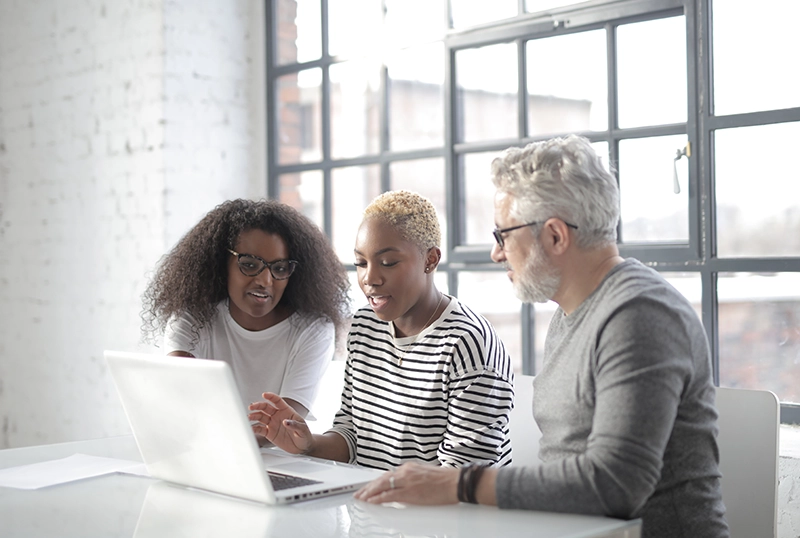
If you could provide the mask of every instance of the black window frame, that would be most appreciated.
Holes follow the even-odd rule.
[[[272,52],[277,51],[275,25],[277,0],[266,0],[267,55],[266,94],[267,128],[267,195],[279,199],[280,175],[319,169],[323,175],[323,230],[331,235],[331,173],[335,168],[371,164],[379,164],[381,191],[390,190],[390,164],[397,161],[444,157],[448,231],[446,260],[439,266],[447,275],[450,293],[458,295],[458,274],[463,271],[499,271],[489,258],[491,243],[465,245],[466,227],[465,198],[461,157],[474,152],[496,151],[567,133],[550,133],[545,137],[530,137],[527,132],[526,65],[526,44],[527,40],[599,29],[606,29],[608,64],[608,129],[581,133],[593,142],[607,142],[612,163],[618,162],[620,141],[662,135],[686,135],[693,155],[689,160],[689,244],[619,244],[621,256],[636,258],[660,271],[699,274],[702,288],[701,310],[711,349],[715,384],[719,384],[720,362],[717,275],[730,272],[800,272],[800,257],[771,258],[721,258],[717,256],[714,186],[714,132],[719,129],[800,121],[800,107],[722,116],[714,116],[711,37],[711,0],[597,0],[538,13],[524,13],[524,0],[518,0],[519,16],[460,31],[448,30],[444,36],[445,62],[445,146],[409,151],[391,151],[389,138],[388,77],[386,66],[382,66],[380,87],[381,125],[379,153],[344,159],[331,159],[329,67],[347,59],[328,55],[328,0],[320,0],[322,56],[317,60],[301,63],[278,65]],[[617,126],[616,29],[618,25],[680,15],[685,17],[687,66],[687,122],[622,129]],[[518,137],[509,139],[459,143],[455,55],[459,50],[500,43],[516,43],[519,69],[519,108]],[[313,163],[278,164],[276,145],[269,142],[277,139],[276,104],[276,81],[280,76],[315,67],[322,70],[322,159]],[[534,374],[534,306],[523,303],[520,313],[522,326],[523,374]],[[800,405],[783,402],[781,408],[781,422],[800,424]],[[442,15],[442,24],[450,28],[449,0]]]

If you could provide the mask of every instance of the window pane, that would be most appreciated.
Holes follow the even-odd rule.
[[[800,3],[795,0],[764,0],[758,3],[758,12],[766,17],[764,25],[754,18],[754,13],[740,2],[713,1],[712,10],[714,114],[720,115],[751,112],[800,106],[800,79],[796,52],[800,50],[800,34],[797,30],[797,22],[800,18]]]
[[[699,318],[702,320],[702,282],[701,277],[698,273],[686,272],[662,272],[661,275],[687,299],[694,308]]]
[[[512,360],[515,372],[522,373],[521,303],[514,295],[513,288],[505,274],[497,271],[487,272],[480,272],[460,271],[458,275],[458,296],[459,300],[476,312],[484,316],[495,328]]]
[[[311,69],[277,78],[277,115],[276,119],[278,132],[277,149],[279,163],[286,164],[317,161],[321,159],[321,70]]]
[[[298,173],[286,174],[279,176],[280,192],[280,201],[297,209],[323,229],[324,225],[323,182],[323,173],[319,170]]]
[[[320,4],[319,0],[278,0],[276,5],[277,13],[276,19],[278,27],[276,32],[277,50],[276,62],[278,65],[315,60],[321,57],[321,29]]]
[[[362,61],[355,61],[332,65],[330,69],[331,93],[331,152],[333,158],[352,157],[375,153],[379,151],[380,113],[380,65],[374,62]]]
[[[385,37],[388,49],[397,49],[411,45],[440,40],[444,37],[446,27],[445,10],[445,0],[385,0],[386,7],[385,18]]]
[[[591,144],[596,153],[600,158],[605,169],[609,171],[609,163],[610,159],[608,143],[604,141],[596,142]]]
[[[673,242],[688,243],[688,167],[686,158],[675,161],[676,151],[688,143],[685,135],[626,140],[619,143],[619,174],[621,205],[621,238],[623,242]],[[674,193],[676,171],[680,193]]]
[[[438,214],[442,237],[442,257],[446,260],[447,244],[447,232],[445,178],[445,164],[443,158],[402,161],[397,161],[390,164],[390,184],[392,190],[404,189],[416,192],[428,198],[433,204]]]
[[[466,235],[465,239],[467,244],[492,244],[494,240],[492,234],[494,227],[494,199],[495,189],[491,179],[491,163],[493,159],[499,156],[499,152],[484,152],[480,153],[467,154],[462,157],[464,182],[466,230]]]
[[[495,0],[491,2],[477,2],[474,0],[450,0],[452,25],[453,28],[463,28],[471,26],[480,25],[499,20],[514,17],[518,14],[518,0]]]
[[[586,3],[588,0],[577,1],[573,0],[525,0],[526,12],[530,13],[543,11],[554,8],[559,7],[569,6],[577,4]]]
[[[776,393],[781,401],[800,403],[800,273],[755,274],[739,273],[730,273],[718,275],[720,384],[727,387],[771,390]]]
[[[563,36],[529,41],[527,47],[528,129],[531,136],[558,133],[606,130],[608,123],[606,41],[604,29]]]
[[[353,264],[353,251],[358,227],[361,222],[363,211],[367,206],[380,192],[380,170],[378,165],[367,165],[369,166],[338,168],[331,171],[332,195],[332,245],[343,263]]]
[[[800,169],[789,165],[782,157],[794,155],[800,138],[800,122],[721,130],[715,131],[715,180],[718,257],[800,256]]]
[[[472,141],[518,137],[518,106],[517,102],[518,86],[517,48],[513,43],[463,50],[456,53],[456,71],[459,131],[458,141]],[[486,6],[495,6],[495,2]]]
[[[618,61],[619,127],[626,128],[651,125],[687,122],[687,75],[685,18],[682,16],[619,26],[617,30]]]
[[[382,2],[374,0],[328,0],[328,7],[329,55],[334,56],[340,56],[351,57],[368,55],[381,50],[383,29]]]
[[[392,54],[387,61],[389,83],[390,146],[393,151],[399,151],[430,147],[439,147],[444,145],[444,49],[442,41],[405,49]]]

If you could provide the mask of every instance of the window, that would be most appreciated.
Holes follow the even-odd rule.
[[[792,0],[764,0],[758,9],[770,13],[770,25],[756,25],[739,3],[720,0],[500,1],[489,4],[464,0],[272,0],[268,2],[268,154],[270,195],[300,208],[327,232],[344,264],[351,264],[351,246],[361,210],[376,194],[394,188],[414,189],[432,199],[442,218],[444,259],[439,276],[442,285],[489,318],[507,343],[519,371],[532,375],[540,365],[543,339],[554,305],[520,305],[501,271],[489,261],[493,215],[488,163],[506,147],[574,132],[587,136],[616,171],[621,191],[620,251],[655,267],[694,304],[710,338],[716,381],[725,386],[773,390],[783,402],[783,420],[800,423],[800,336],[800,171],[787,164],[800,139],[800,84],[791,51],[800,50],[800,37],[791,25],[800,15],[800,4]]]

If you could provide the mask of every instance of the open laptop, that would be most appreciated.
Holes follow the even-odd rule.
[[[184,486],[269,504],[281,504],[354,490],[380,475],[381,471],[307,457],[291,455],[277,449],[259,449],[229,365],[222,361],[131,353],[105,350],[104,354],[142,457],[150,476]]]

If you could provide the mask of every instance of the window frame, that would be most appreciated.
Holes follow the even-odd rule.
[[[608,125],[605,131],[582,132],[591,142],[607,142],[612,163],[619,162],[619,141],[663,135],[686,135],[692,152],[688,162],[688,244],[618,244],[622,257],[634,257],[660,271],[694,273],[700,276],[702,318],[711,349],[714,383],[720,385],[719,327],[717,281],[722,272],[800,272],[800,257],[762,258],[718,258],[717,252],[714,169],[714,132],[719,129],[796,122],[800,122],[800,107],[720,116],[713,115],[711,0],[597,0],[538,13],[524,13],[525,0],[518,0],[519,16],[459,31],[447,30],[444,36],[445,71],[444,82],[444,146],[407,151],[391,151],[389,138],[388,71],[385,64],[380,69],[380,140],[378,153],[343,159],[331,159],[330,85],[329,68],[348,59],[328,55],[328,1],[320,0],[322,54],[319,59],[301,63],[277,65],[273,54],[276,50],[277,0],[267,0],[266,108],[267,114],[267,196],[280,198],[280,175],[319,169],[323,175],[323,230],[330,236],[332,228],[331,175],[334,168],[372,164],[380,165],[380,189],[390,190],[390,164],[397,161],[436,158],[444,158],[447,231],[447,253],[439,269],[446,273],[450,294],[458,295],[458,276],[461,271],[500,271],[489,257],[491,247],[489,230],[486,244],[465,244],[466,230],[465,189],[460,162],[469,153],[496,151],[568,133],[551,133],[542,137],[528,136],[526,41],[599,29],[606,29],[608,72]],[[687,85],[687,122],[631,128],[617,127],[616,26],[667,17],[684,15],[686,23]],[[517,138],[474,142],[458,142],[458,109],[455,56],[457,51],[499,43],[516,43],[519,73]],[[310,163],[278,164],[277,145],[269,143],[278,137],[276,82],[281,76],[316,67],[322,70],[322,159]],[[522,328],[523,374],[535,374],[534,306],[522,303],[520,312]],[[782,402],[781,422],[800,423],[800,405]],[[446,0],[441,23],[450,28],[450,0]]]

